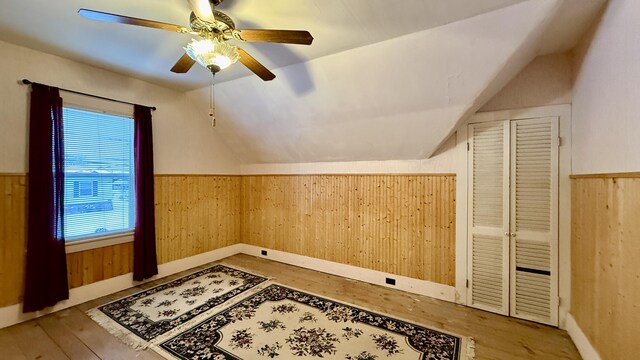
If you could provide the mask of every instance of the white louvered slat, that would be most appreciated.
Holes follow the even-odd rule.
[[[557,149],[558,127],[557,118],[511,120],[511,167],[510,200],[511,214],[510,218],[511,246],[511,290],[510,312],[512,316],[557,325],[557,256],[554,252],[557,248],[557,182],[558,156]]]
[[[515,276],[515,311],[514,316],[529,318],[536,318],[543,319],[548,323],[551,316],[551,301],[550,297],[551,289],[551,285],[550,276],[520,271],[516,271]]]
[[[509,166],[508,147],[510,134],[508,124],[503,121],[470,125],[469,198],[468,206],[470,213],[468,222],[469,232],[469,255],[468,259],[469,277],[469,296],[471,305],[486,310],[508,315],[509,259],[508,237],[504,234],[508,230],[509,176],[508,178]]]
[[[503,227],[503,190],[502,181],[504,165],[503,161],[504,145],[504,126],[500,124],[487,123],[474,126],[473,145],[473,160],[472,165],[473,177],[472,190],[473,204],[473,226]]]
[[[516,258],[515,256],[516,267],[523,267],[536,270],[545,271],[550,271],[551,259],[551,253],[549,243],[543,242],[529,241],[520,239],[516,239],[515,243],[516,249]]]
[[[503,259],[502,238],[478,235],[474,235],[472,253],[474,270],[472,276],[472,280],[473,304],[501,308],[502,304],[503,286],[502,288],[503,270],[502,265]]]

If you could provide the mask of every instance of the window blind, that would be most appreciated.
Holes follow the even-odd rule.
[[[134,170],[134,153],[133,144],[134,126],[132,117],[92,111],[70,107],[63,107],[63,118],[65,170],[64,204],[64,236],[66,241],[132,231],[135,223]]]

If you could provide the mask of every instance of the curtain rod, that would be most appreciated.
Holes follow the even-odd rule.
[[[138,105],[133,103],[115,99],[100,96],[86,93],[67,89],[61,88],[59,88],[60,90],[65,91],[71,93],[88,96],[91,97],[105,100],[132,105]],[[27,79],[22,79],[21,82],[22,84],[27,85],[33,84],[35,83]],[[149,108],[155,111],[156,107],[154,106]]]

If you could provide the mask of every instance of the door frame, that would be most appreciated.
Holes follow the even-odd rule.
[[[571,268],[570,248],[571,238],[571,185],[569,177],[571,173],[571,104],[566,104],[476,113],[458,128],[456,136],[456,165],[456,192],[457,196],[456,211],[456,303],[468,305],[467,287],[468,253],[468,207],[467,203],[468,195],[468,161],[467,157],[468,125],[474,123],[501,120],[511,120],[555,116],[559,117],[559,126],[560,146],[558,150],[559,157],[558,202],[558,298],[559,309],[558,313],[559,327],[564,330],[567,316],[570,310]]]

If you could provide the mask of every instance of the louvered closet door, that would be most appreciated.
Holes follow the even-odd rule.
[[[508,234],[509,224],[509,121],[498,121],[469,125],[469,172],[468,207],[470,212],[468,220],[468,245],[469,297],[471,306],[486,310],[508,315],[509,273],[509,239]]]
[[[510,197],[511,209],[510,213],[511,253],[511,291],[510,312],[512,316],[553,325],[557,325],[558,319],[557,249],[558,245],[558,117],[520,120],[511,120],[511,176]]]

